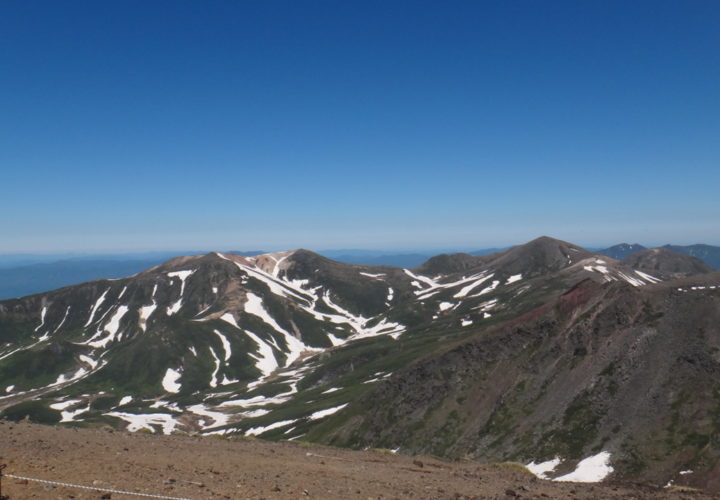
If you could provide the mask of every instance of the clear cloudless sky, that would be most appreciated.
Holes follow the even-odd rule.
[[[260,1],[50,1],[5,0],[0,3],[0,252],[113,251],[186,249],[381,248],[478,248],[516,244],[544,234],[590,246],[639,241],[645,244],[720,243],[720,4],[717,0],[583,1],[264,0]]]

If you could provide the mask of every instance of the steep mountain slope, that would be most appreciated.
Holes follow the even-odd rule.
[[[220,253],[177,258],[126,279],[97,281],[0,303],[0,410],[5,417],[52,423],[124,426],[131,430],[257,435],[270,439],[306,439],[354,446],[375,445],[454,456],[513,457],[541,460],[556,452],[566,459],[577,459],[590,453],[595,445],[560,432],[579,426],[593,426],[595,409],[582,406],[576,420],[562,421],[582,390],[592,391],[584,374],[607,368],[606,359],[629,351],[607,351],[595,337],[611,338],[626,316],[608,308],[648,302],[668,317],[676,314],[643,297],[663,279],[622,262],[596,255],[569,243],[544,237],[502,252],[481,256],[461,254],[437,256],[416,269],[348,265],[302,250],[249,257]],[[625,456],[612,449],[621,474],[641,473],[620,465]],[[638,334],[624,331],[619,345]],[[708,288],[692,295],[716,293]],[[534,434],[544,429],[544,441]]]
[[[692,484],[717,489],[720,447],[720,273],[641,288],[621,282],[600,283],[584,280],[555,300],[521,316],[463,340],[402,370],[339,414],[312,431],[309,437],[342,446],[400,448],[409,451],[459,457],[546,463],[557,458],[554,477],[569,472],[578,460],[603,451],[612,456],[616,475],[663,484],[683,471],[693,470]]]

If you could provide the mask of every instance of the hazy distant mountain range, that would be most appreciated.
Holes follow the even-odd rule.
[[[132,431],[200,433],[304,440],[347,447],[371,447],[457,458],[542,464],[546,475],[555,477],[572,472],[583,458],[602,462],[615,478],[664,484],[682,475],[686,483],[716,490],[720,459],[720,274],[698,259],[663,248],[642,250],[620,261],[546,236],[488,256],[443,253],[413,268],[344,264],[305,250],[246,256],[224,253],[178,257],[123,279],[94,281],[0,303],[0,416],[56,424],[125,427]]]
[[[97,279],[117,279],[130,276],[152,266],[160,264],[176,256],[178,252],[146,252],[144,253],[92,255],[49,254],[43,255],[26,254],[0,255],[0,299],[15,298]],[[439,253],[457,253],[457,250],[446,250],[442,252],[397,252],[381,250],[345,249],[317,251],[317,253],[335,261],[359,265],[413,268],[421,265]],[[720,247],[698,244],[687,246],[667,245],[663,248],[699,258],[715,269],[720,269]],[[631,254],[647,248],[639,244],[623,244],[596,251],[603,255],[622,260]],[[507,250],[506,247],[482,249],[468,252],[469,255],[480,256]],[[227,251],[232,254],[248,256],[263,254],[268,252],[258,251]],[[208,252],[182,252],[182,255],[200,255]]]

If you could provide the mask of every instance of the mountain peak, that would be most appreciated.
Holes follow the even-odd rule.
[[[521,273],[527,277],[537,276],[549,272],[561,270],[572,265],[577,262],[593,255],[592,253],[574,244],[546,236],[542,236],[527,243],[512,248],[500,254],[492,263],[493,267],[502,267],[513,273]]]

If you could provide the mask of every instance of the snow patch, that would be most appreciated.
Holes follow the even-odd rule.
[[[542,479],[550,479],[546,474],[555,470],[555,469],[561,462],[560,458],[554,458],[554,459],[536,464],[534,461],[527,464],[525,466],[528,470],[536,476]]]
[[[474,282],[462,288],[459,292],[454,295],[454,298],[459,298],[466,297],[468,293],[492,277],[493,277],[493,274],[489,274],[491,275],[481,277]]]
[[[107,412],[105,415],[119,418],[129,423],[127,430],[131,432],[135,432],[144,429],[154,433],[155,431],[152,425],[161,425],[164,434],[169,435],[174,431],[178,423],[172,415],[162,413],[150,414],[137,414],[118,412]]]
[[[104,301],[107,294],[110,289],[108,288],[97,300],[93,307],[92,308],[90,314],[90,316],[87,322],[84,326],[85,327],[89,326],[92,322],[95,314],[98,309]]]
[[[364,272],[359,272],[359,274],[364,276],[376,279],[378,279],[386,276],[386,274],[382,273],[375,274]]]
[[[522,278],[522,274],[517,274],[511,276],[507,279],[506,284],[510,284],[521,280]]]
[[[273,429],[279,428],[291,425],[296,422],[297,422],[297,419],[292,420],[285,420],[273,423],[267,426],[254,427],[250,429],[245,432],[245,436],[256,436]]]
[[[279,325],[270,315],[264,307],[262,298],[248,291],[246,298],[247,300],[244,307],[246,312],[254,315],[273,328],[277,332],[282,334],[284,338],[287,350],[286,355],[287,356],[285,366],[289,366],[304,352],[309,350],[318,351],[321,349],[311,348],[307,346]]]
[[[182,373],[181,369],[175,370],[171,368],[168,368],[162,381],[162,385],[165,391],[172,393],[178,393],[181,388],[181,384],[178,382],[181,377]]]
[[[215,328],[214,332],[220,339],[223,347],[224,353],[224,361],[228,361],[231,357],[232,353],[231,345],[227,338],[219,331]]]
[[[186,279],[193,274],[196,270],[186,270],[182,271],[171,272],[166,275],[171,278],[179,278],[181,282],[181,287],[180,294],[178,300],[174,304],[167,308],[167,315],[170,316],[176,313],[181,309],[182,305],[183,298]]]
[[[41,322],[34,330],[34,332],[37,332],[44,324],[47,311],[47,306],[43,306],[42,310],[41,311]]]
[[[600,482],[615,470],[608,464],[612,455],[608,452],[604,451],[584,459],[579,462],[575,470],[568,474],[555,478],[556,481],[591,482]]]
[[[341,410],[349,404],[347,403],[341,405],[323,410],[320,410],[313,413],[308,417],[311,420],[318,420],[324,418],[333,414]]]

